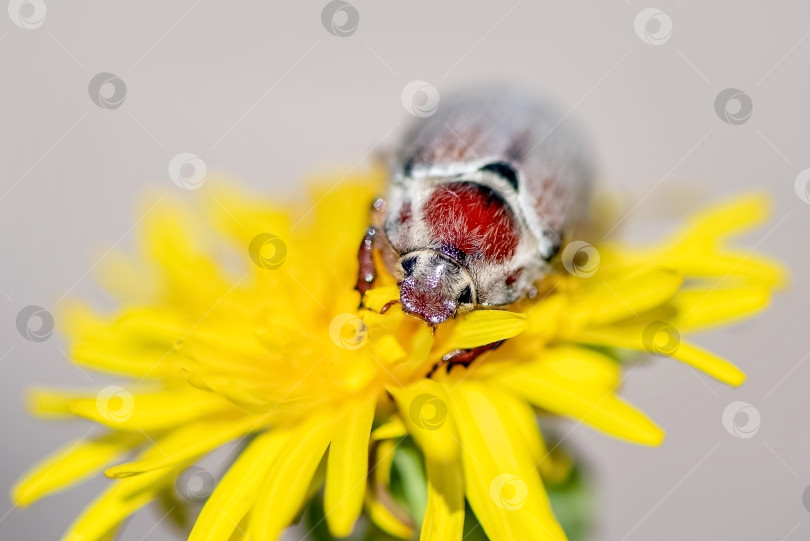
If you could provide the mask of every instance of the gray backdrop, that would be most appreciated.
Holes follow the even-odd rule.
[[[210,0],[119,2],[84,1],[44,3],[14,0],[0,20],[1,118],[0,224],[3,263],[0,267],[0,371],[3,445],[0,484],[4,494],[25,467],[88,427],[34,422],[22,408],[21,390],[34,383],[99,385],[107,380],[71,365],[57,333],[42,343],[24,339],[14,326],[19,310],[32,303],[54,311],[67,293],[102,300],[90,272],[110,246],[130,247],[140,219],[133,202],[147,186],[181,197],[193,196],[171,181],[168,164],[180,153],[192,153],[206,164],[209,176],[224,172],[265,193],[297,193],[306,174],[332,167],[340,171],[367,166],[375,150],[388,146],[410,117],[402,102],[402,90],[412,81],[426,81],[441,93],[481,82],[518,83],[553,96],[591,131],[600,156],[600,182],[632,211],[621,229],[637,239],[662,230],[699,204],[750,189],[766,190],[776,200],[773,220],[745,238],[749,245],[788,263],[794,280],[790,290],[777,296],[769,313],[738,326],[698,336],[697,342],[736,361],[750,378],[741,389],[730,389],[669,360],[658,359],[631,372],[623,393],[667,429],[667,440],[660,449],[638,448],[577,426],[568,440],[588,462],[597,482],[598,528],[594,537],[601,540],[753,539],[798,540],[810,537],[810,516],[801,496],[810,482],[810,409],[807,315],[810,209],[800,173],[810,166],[806,133],[810,103],[808,3],[804,2],[661,2],[653,7],[639,0],[599,2],[356,1],[323,24],[325,1],[245,2],[217,3]],[[24,510],[12,509],[7,497],[0,504],[0,539],[56,539],[82,507],[106,482],[98,479]],[[720,422],[723,409],[737,399],[751,404],[762,418],[752,438],[733,437]],[[171,539],[171,533],[150,510],[133,519],[123,539]],[[735,99],[715,99],[726,88],[738,89]]]

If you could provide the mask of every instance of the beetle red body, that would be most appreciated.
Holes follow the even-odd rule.
[[[589,191],[590,161],[584,140],[566,121],[566,117],[543,102],[509,90],[494,90],[462,94],[443,101],[435,115],[417,121],[404,137],[393,159],[385,202],[376,203],[375,221],[360,248],[361,265],[358,288],[362,293],[372,285],[376,273],[369,266],[369,250],[379,249],[388,268],[399,280],[402,309],[434,326],[461,312],[481,306],[507,305],[535,292],[533,284],[547,272],[567,230],[583,218]]]

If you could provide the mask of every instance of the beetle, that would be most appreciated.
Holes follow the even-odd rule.
[[[373,252],[378,249],[385,266],[398,280],[402,310],[434,327],[450,318],[476,308],[507,305],[537,294],[534,283],[549,273],[566,233],[585,221],[592,175],[592,157],[583,135],[546,101],[513,89],[493,88],[460,93],[443,100],[435,114],[418,120],[407,130],[392,156],[386,196],[373,202],[372,220],[358,251],[359,269],[357,288],[362,294],[373,286],[376,275]],[[474,358],[479,352],[455,352]]]

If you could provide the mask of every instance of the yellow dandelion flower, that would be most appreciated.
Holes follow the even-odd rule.
[[[98,391],[33,391],[30,400],[32,411],[48,418],[86,418],[106,428],[103,434],[74,441],[35,466],[13,489],[13,502],[23,506],[101,471],[114,480],[69,528],[66,540],[112,539],[128,515],[173,490],[178,476],[224,443],[241,442],[244,446],[203,505],[190,533],[190,540],[275,539],[295,520],[309,500],[320,500],[330,535],[348,537],[362,513],[391,536],[429,540],[461,540],[467,502],[489,539],[566,539],[554,515],[543,483],[564,477],[571,463],[551,452],[537,426],[538,411],[572,418],[612,436],[645,445],[659,445],[664,433],[654,422],[616,394],[623,374],[616,351],[635,350],[671,357],[731,385],[740,385],[746,376],[731,363],[683,339],[686,333],[750,316],[767,305],[773,289],[785,281],[781,268],[763,257],[727,246],[729,237],[764,220],[767,205],[761,196],[744,197],[697,215],[683,231],[663,243],[642,250],[615,243],[567,245],[563,270],[538,284],[539,296],[506,310],[476,310],[440,326],[436,333],[395,306],[381,314],[383,306],[398,295],[392,278],[385,276],[366,296],[364,310],[354,286],[357,246],[367,222],[367,209],[379,178],[352,178],[313,195],[307,205],[293,210],[227,189],[211,194],[207,211],[163,202],[147,217],[137,256],[113,256],[101,278],[123,307],[109,316],[77,303],[61,316],[74,362],[120,379]],[[391,492],[398,446],[414,441],[426,468],[425,511],[401,506]],[[455,349],[481,346],[506,339],[504,345],[479,357],[469,366],[435,367],[442,355]]]

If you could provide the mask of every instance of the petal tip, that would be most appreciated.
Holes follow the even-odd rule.
[[[15,507],[24,508],[31,504],[34,500],[30,500],[25,496],[27,495],[22,492],[22,488],[19,484],[11,488],[10,495],[10,499],[12,503]]]

